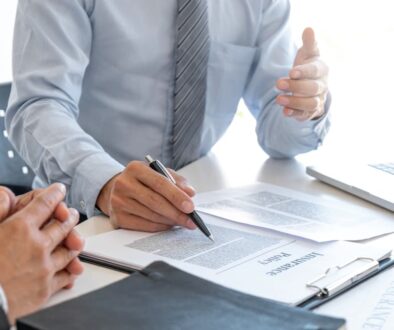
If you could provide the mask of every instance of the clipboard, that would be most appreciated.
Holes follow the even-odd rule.
[[[389,257],[379,261],[372,258],[359,257],[343,265],[340,265],[329,268],[320,276],[311,280],[310,282],[306,283],[307,288],[316,289],[316,295],[297,305],[297,307],[309,310],[312,310],[331,300],[358,285],[388,269],[394,265],[394,259]]]

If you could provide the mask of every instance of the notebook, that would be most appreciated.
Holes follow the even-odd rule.
[[[278,330],[291,329],[345,329],[345,320],[319,315],[305,310],[244,294],[215,284],[189,274],[162,262],[155,262],[140,272],[136,272],[125,279],[93,292],[17,320],[17,327],[22,330],[33,329],[38,330],[99,329],[187,329],[191,330],[228,329],[274,329]]]
[[[394,212],[394,162],[387,162],[363,164],[348,164],[340,161],[338,164],[321,164],[314,166],[308,166],[306,170],[307,174],[333,186],[387,209]]]

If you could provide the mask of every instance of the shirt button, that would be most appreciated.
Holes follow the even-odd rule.
[[[83,201],[80,201],[80,205],[83,211],[84,209],[85,211],[86,205],[85,201],[81,200]]]

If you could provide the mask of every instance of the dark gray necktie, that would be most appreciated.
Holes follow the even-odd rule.
[[[178,0],[178,13],[176,23],[177,28],[176,45],[176,70],[174,104],[173,149],[173,167],[177,169],[199,158],[202,127],[204,116],[206,99],[207,77],[207,68],[209,53],[209,39],[208,16],[207,0]]]

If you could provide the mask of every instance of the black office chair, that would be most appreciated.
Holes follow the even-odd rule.
[[[19,195],[31,190],[31,186],[34,176],[33,172],[20,157],[8,140],[8,135],[5,126],[5,109],[6,111],[11,88],[10,82],[5,84],[0,84],[0,185],[10,188],[15,194]]]

